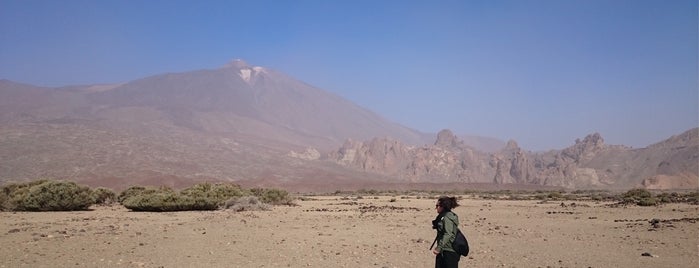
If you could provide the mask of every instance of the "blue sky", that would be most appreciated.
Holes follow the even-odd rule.
[[[447,127],[456,133],[516,140],[524,148],[530,150],[561,149],[594,132],[599,132],[607,143],[644,147],[699,125],[698,52],[698,1],[588,0],[518,1],[400,1],[396,0],[352,1],[236,1],[73,1],[0,0],[0,78],[46,86],[124,82],[156,74],[218,68],[232,59],[241,58],[251,64],[281,71],[307,83],[342,96],[393,121],[424,132],[436,132]]]

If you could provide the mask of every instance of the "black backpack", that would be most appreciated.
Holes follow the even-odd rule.
[[[457,228],[457,231],[456,236],[452,244],[452,248],[453,248],[455,252],[463,256],[467,256],[469,252],[469,247],[468,242],[466,238],[461,231]]]

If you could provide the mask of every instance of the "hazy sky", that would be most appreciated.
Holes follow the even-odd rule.
[[[599,132],[607,143],[644,147],[699,125],[698,52],[698,5],[696,0],[645,1],[633,0],[476,1],[332,0],[306,1],[277,0],[269,1],[232,0],[220,1],[146,1],[0,0],[0,78],[44,86],[124,82],[156,74],[218,68],[235,58],[283,72],[314,86],[333,92],[398,123],[425,132],[436,132],[447,127],[456,133],[516,140],[524,148],[530,150],[561,149],[594,132]]]

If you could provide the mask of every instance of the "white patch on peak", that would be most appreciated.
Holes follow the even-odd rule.
[[[265,68],[257,66],[253,67],[245,67],[240,69],[239,72],[240,77],[249,84],[252,83],[252,79],[254,79],[258,74],[267,72]]]
[[[242,79],[247,82],[250,83],[251,73],[252,75],[252,70],[247,68],[243,69],[240,69],[240,73],[239,74]]]

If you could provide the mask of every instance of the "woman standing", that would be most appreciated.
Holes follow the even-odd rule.
[[[459,206],[455,197],[440,196],[437,201],[436,208],[438,215],[432,222],[432,227],[437,230],[437,236],[435,240],[437,242],[437,246],[431,251],[436,255],[435,264],[435,268],[458,268],[458,263],[460,259],[460,255],[453,250],[452,245],[456,236],[456,235],[459,222],[456,214],[452,212],[452,209]]]

